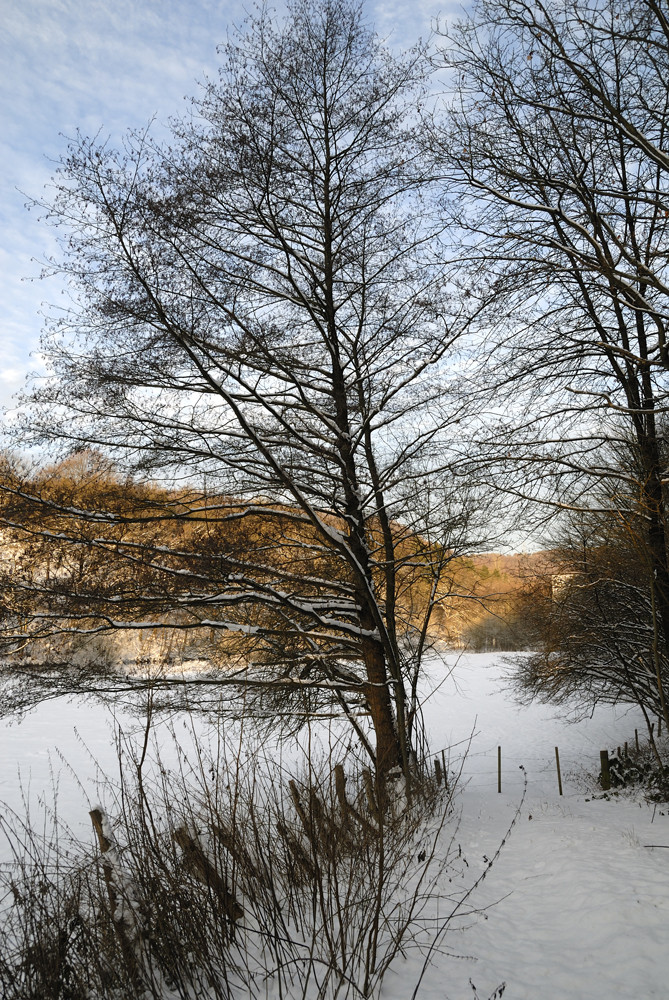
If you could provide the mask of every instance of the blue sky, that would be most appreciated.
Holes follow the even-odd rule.
[[[161,123],[184,108],[184,96],[194,94],[205,74],[215,75],[217,64],[216,46],[225,40],[228,28],[240,23],[250,5],[234,0],[106,0],[0,0],[0,161],[2,165],[0,205],[0,407],[12,405],[12,394],[23,385],[28,371],[38,368],[39,358],[29,356],[38,349],[44,302],[57,303],[62,291],[57,278],[38,282],[39,261],[54,250],[52,229],[39,220],[39,210],[26,211],[26,197],[40,198],[54,168],[54,163],[77,128],[90,136],[100,131],[117,139],[126,128],[140,126],[154,116]],[[433,17],[459,9],[455,0],[416,0],[407,2],[367,2],[368,13],[380,34],[399,47],[409,44],[428,33]]]

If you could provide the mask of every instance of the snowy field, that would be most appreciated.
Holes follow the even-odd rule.
[[[543,706],[518,707],[504,688],[502,660],[491,654],[466,654],[433,661],[430,672],[433,692],[425,702],[425,719],[433,749],[444,750],[454,768],[472,736],[463,771],[460,826],[455,836],[467,861],[467,875],[473,882],[496,852],[512,821],[517,819],[497,861],[469,903],[477,912],[459,915],[443,944],[420,988],[419,1000],[465,1000],[474,996],[470,979],[482,1000],[505,982],[504,1000],[641,1000],[669,995],[669,810],[629,796],[604,799],[588,775],[598,771],[599,751],[633,741],[635,726],[643,735],[643,721],[638,712],[600,708],[592,718],[570,725],[555,717],[554,710]],[[116,771],[115,724],[138,740],[137,720],[121,716],[114,720],[103,707],[60,700],[39,707],[21,722],[0,725],[0,800],[21,816],[30,807],[34,822],[42,824],[43,803],[50,807],[56,788],[57,812],[81,838],[92,838],[87,812],[91,804],[104,797],[100,775]],[[382,996],[394,1000],[410,999],[419,963],[411,954],[405,963],[400,959],[386,976]],[[558,794],[554,748],[560,748],[564,796]],[[184,718],[175,722],[187,748],[192,738],[191,725]],[[502,747],[502,793],[497,793],[497,746]],[[10,863],[5,843],[0,843],[0,863]],[[527,789],[519,811],[526,777]]]
[[[505,1000],[639,1000],[669,996],[669,850],[647,848],[647,843],[669,845],[669,815],[664,805],[658,808],[633,798],[592,798],[602,793],[585,781],[585,771],[599,772],[599,750],[633,742],[636,727],[641,737],[646,729],[639,712],[600,708],[593,718],[571,725],[555,718],[555,710],[544,706],[519,707],[501,690],[499,658],[483,655],[462,656],[451,679],[425,708],[433,743],[455,743],[476,721],[474,741],[464,769],[469,781],[463,796],[462,826],[459,836],[471,865],[494,852],[509,825],[522,794],[524,765],[528,791],[518,820],[476,901],[479,906],[500,901],[457,938],[447,940],[451,950],[474,960],[440,959],[442,992],[424,993],[425,999],[472,997],[469,978],[486,999],[499,983],[506,982]],[[554,748],[560,749],[564,795],[558,793]],[[497,794],[497,745],[502,747],[502,794]]]

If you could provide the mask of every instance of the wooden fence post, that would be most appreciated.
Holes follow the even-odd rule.
[[[181,850],[184,867],[211,891],[222,907],[226,915],[232,922],[236,922],[244,915],[244,911],[235,898],[234,893],[229,890],[225,881],[204,852],[198,842],[188,831],[184,826],[173,831],[173,838]]]
[[[371,772],[368,768],[364,768],[362,772],[364,788],[370,812],[373,817],[380,820],[380,812],[379,807],[376,801],[374,785],[374,781]]]
[[[498,793],[501,793],[501,746],[498,746]]]
[[[639,730],[635,729],[635,738],[636,750],[638,753],[640,748],[639,746],[639,742],[638,731]]]
[[[434,757],[434,764],[436,780],[438,786],[441,786],[442,782],[442,774],[441,763],[438,757]]]
[[[109,899],[112,924],[117,935],[125,963],[133,983],[139,985],[141,981],[140,969],[132,940],[126,931],[123,919],[118,916],[119,904],[128,903],[120,896],[115,883],[113,866],[105,856],[116,847],[108,838],[104,832],[103,815],[100,809],[96,808],[89,812],[90,817],[96,834],[103,859],[102,863],[103,873]],[[133,930],[138,933],[136,925]]]
[[[343,823],[346,824],[349,816],[349,804],[346,795],[346,780],[343,765],[337,764],[334,769],[335,781],[335,789],[341,810]]]
[[[611,786],[608,750],[602,750],[600,753],[601,777],[601,783],[603,790],[609,790]]]
[[[563,794],[561,774],[559,752],[557,745],[555,748],[555,753],[557,772],[559,795],[562,796]]]

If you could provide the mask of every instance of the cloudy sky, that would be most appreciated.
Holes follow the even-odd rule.
[[[184,96],[196,93],[198,81],[217,72],[216,46],[225,40],[228,28],[240,23],[251,4],[242,0],[43,0],[0,0],[0,160],[2,164],[0,207],[0,406],[11,406],[13,393],[24,383],[27,372],[38,367],[37,351],[44,303],[57,303],[61,293],[57,280],[36,281],[41,260],[54,249],[52,229],[39,219],[39,210],[26,211],[27,198],[40,198],[68,139],[79,129],[90,136],[99,132],[117,139],[127,127],[138,127],[154,116],[161,122],[184,109]],[[392,45],[404,46],[427,34],[434,16],[460,8],[456,0],[425,0],[377,2],[367,0],[369,17]]]

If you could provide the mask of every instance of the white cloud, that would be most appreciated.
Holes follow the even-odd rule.
[[[224,41],[228,23],[242,19],[242,6],[234,0],[227,4],[206,0],[189,3],[176,0],[24,0],[20,3],[3,3],[3,30],[0,36],[0,158],[3,165],[0,216],[0,405],[11,406],[11,394],[23,385],[26,373],[36,365],[29,355],[37,349],[42,321],[43,301],[58,302],[62,286],[59,281],[38,282],[27,280],[39,274],[39,262],[55,250],[53,230],[38,221],[39,212],[25,210],[26,194],[39,198],[66,144],[62,134],[73,135],[78,127],[93,134],[100,130],[118,138],[127,127],[137,127],[156,114],[160,121],[181,110],[183,94],[193,93],[206,70],[213,71],[217,62],[216,43]]]
[[[376,0],[372,7],[374,22],[378,32],[392,47],[403,48],[411,46],[419,37],[426,39],[438,20],[442,27],[446,23],[463,16],[465,12],[465,5],[457,0],[445,0],[441,3],[430,0],[415,0],[411,4],[401,0]]]
[[[37,262],[55,250],[53,230],[38,221],[39,212],[26,213],[24,193],[39,198],[66,144],[62,134],[73,136],[77,128],[91,135],[101,130],[117,140],[127,127],[139,127],[155,115],[159,124],[183,109],[183,96],[193,94],[206,73],[216,74],[216,45],[225,42],[227,29],[243,21],[245,0],[51,0],[26,0],[3,3],[3,30],[0,36],[0,159],[3,169],[0,197],[0,355],[6,376],[0,378],[0,405],[10,403],[10,391],[20,387],[25,373],[34,365],[29,356],[38,347],[43,300],[57,303],[62,288],[58,281],[41,283],[24,280],[40,273]],[[369,16],[393,46],[405,47],[429,31],[431,19],[441,8],[423,0],[411,3],[368,1]],[[447,0],[445,11],[454,10],[453,0]]]

